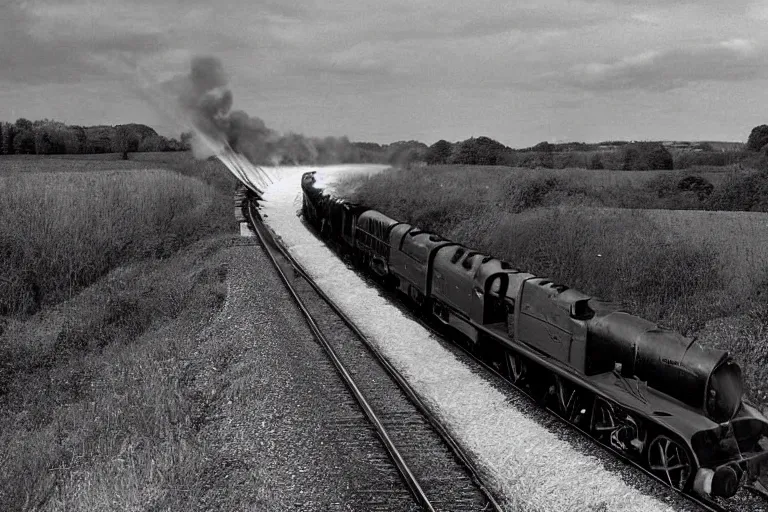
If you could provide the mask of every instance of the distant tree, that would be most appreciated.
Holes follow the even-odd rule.
[[[760,151],[768,142],[768,125],[760,125],[753,128],[749,136],[747,143],[747,149],[753,151]]]
[[[512,150],[495,140],[482,136],[477,138],[471,138],[461,142],[454,147],[448,163],[471,165],[497,165],[506,162],[505,154]]]
[[[474,165],[477,161],[477,145],[474,138],[470,138],[457,144],[452,149],[452,153],[448,163],[455,164]]]
[[[85,129],[82,126],[74,125],[69,127],[68,137],[66,143],[66,152],[69,154],[81,154],[86,152],[87,138]]]
[[[497,165],[500,161],[500,155],[509,150],[506,146],[490,138],[481,136],[475,140],[478,147],[477,154],[477,164],[482,165]]]
[[[548,142],[547,141],[543,141],[539,143],[532,147],[532,150],[538,152],[546,152],[544,153],[550,152],[550,153],[554,151],[554,146]]]
[[[622,170],[671,170],[674,166],[674,161],[671,153],[661,143],[634,143],[626,145],[622,149]]]
[[[137,151],[142,152],[160,152],[169,150],[169,144],[167,139],[159,135],[155,135],[144,138],[140,141],[138,145]]]
[[[31,130],[18,130],[13,139],[13,151],[17,154],[35,154],[35,132]]]
[[[2,143],[5,149],[6,154],[12,154],[15,152],[14,147],[14,140],[17,133],[15,126],[11,123],[6,123],[6,130],[4,131]]]
[[[590,159],[588,165],[588,169],[596,170],[603,169],[604,167],[599,153],[594,153]]]
[[[127,160],[129,152],[137,152],[140,140],[140,136],[136,133],[131,125],[121,125],[116,128],[113,143],[113,150],[122,154],[122,159]]]
[[[451,155],[452,149],[452,144],[445,140],[439,140],[431,146],[428,149],[425,156],[426,163],[430,165],[446,164]]]
[[[62,154],[67,152],[67,141],[71,136],[69,127],[65,123],[50,120],[46,120],[40,122],[36,121],[34,130],[35,134],[35,152],[38,154]]]
[[[13,142],[13,125],[7,122],[2,122],[0,125],[0,154],[11,154],[13,151],[12,140]]]
[[[194,136],[193,131],[189,131],[181,133],[180,140],[181,146],[186,150],[191,150],[192,144],[192,140]]]
[[[37,127],[35,130],[34,135],[35,153],[40,155],[54,154],[54,145],[50,132],[43,127]]]
[[[15,127],[18,132],[27,131],[32,132],[34,128],[33,122],[27,119],[23,118],[18,118],[15,123]]]
[[[166,151],[183,151],[185,150],[183,146],[180,141],[174,138],[169,138],[171,139],[167,139],[167,147]]]

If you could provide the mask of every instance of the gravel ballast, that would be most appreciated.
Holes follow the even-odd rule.
[[[209,460],[198,484],[202,487],[200,509],[223,510],[419,510],[373,430],[312,335],[261,247],[251,238],[227,250],[227,300],[221,312],[200,335],[199,353],[187,371],[208,412],[200,431],[201,444],[209,448]]]

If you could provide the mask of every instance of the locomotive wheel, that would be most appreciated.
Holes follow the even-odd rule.
[[[679,490],[686,490],[694,472],[694,466],[686,448],[675,441],[664,435],[659,435],[650,443],[648,451],[648,461],[650,470],[656,475],[666,482],[672,487]]]
[[[568,381],[559,376],[555,376],[555,396],[557,403],[557,411],[568,421],[575,424],[580,423],[583,419],[584,411],[581,397],[578,388]]]
[[[609,440],[611,433],[617,429],[617,423],[613,405],[609,402],[597,397],[592,411],[591,430],[597,439],[604,442]]]
[[[523,359],[520,355],[510,352],[506,352],[508,372],[507,370],[509,381],[516,385],[522,383],[526,376],[528,368]]]

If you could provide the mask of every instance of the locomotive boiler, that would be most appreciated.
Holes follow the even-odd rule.
[[[740,367],[727,352],[703,346],[692,339],[620,310],[617,306],[516,268],[505,262],[365,207],[331,197],[315,186],[314,172],[302,176],[304,218],[342,251],[409,297],[414,306],[453,329],[470,349],[490,362],[514,384],[564,418],[678,490],[709,496],[731,497],[745,483],[765,485],[768,460],[768,419],[743,399],[743,385]]]

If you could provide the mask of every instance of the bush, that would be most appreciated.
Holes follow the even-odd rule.
[[[587,168],[593,170],[599,170],[604,169],[603,163],[599,153],[594,153],[589,160]]]
[[[707,209],[714,210],[747,211],[768,212],[768,170],[742,173],[732,175],[719,187],[712,193],[707,204]]]
[[[699,176],[691,175],[692,176],[687,176],[680,180],[677,185],[677,189],[683,191],[690,191],[696,193],[700,201],[704,200],[712,194],[714,187],[709,181],[704,178]]]
[[[758,151],[765,146],[768,142],[768,125],[760,125],[753,128],[749,136],[747,143],[746,148],[751,151]]]
[[[660,144],[652,143],[636,143],[628,145],[622,149],[622,170],[669,170],[673,169],[674,163],[673,158],[670,152]]]

